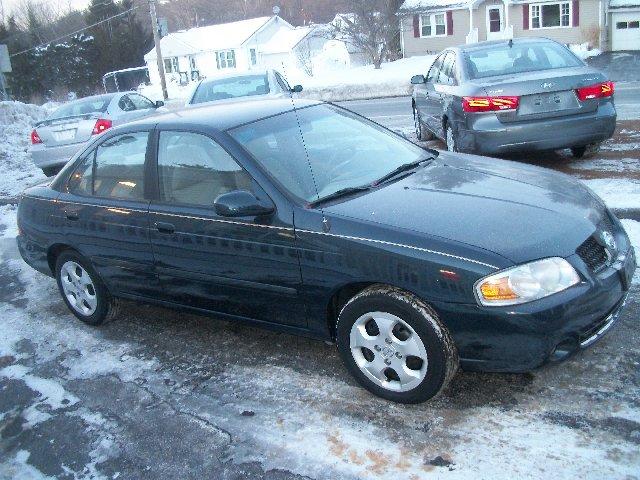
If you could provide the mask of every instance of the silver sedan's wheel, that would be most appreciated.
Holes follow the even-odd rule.
[[[359,317],[352,326],[350,336],[350,346],[352,355],[357,365],[370,380],[381,387],[391,391],[404,392],[413,389],[423,381],[428,369],[428,358],[425,346],[420,337],[411,326],[398,317],[389,313],[376,311],[367,313]]]
[[[84,316],[90,316],[96,311],[97,305],[97,295],[94,283],[86,270],[76,262],[70,260],[64,263],[60,270],[60,281],[63,292],[71,307],[78,313]]]
[[[422,138],[422,130],[421,123],[416,107],[414,106],[413,110],[414,124],[415,132],[418,139],[419,140],[423,139]]]

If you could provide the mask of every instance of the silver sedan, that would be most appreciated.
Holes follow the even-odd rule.
[[[165,104],[161,101],[153,102],[147,98],[135,92],[120,92],[87,97],[64,104],[56,110],[46,119],[36,124],[31,134],[31,145],[29,149],[32,159],[36,166],[40,167],[47,176],[55,175],[73,155],[95,136],[114,126],[118,125],[153,114]]]

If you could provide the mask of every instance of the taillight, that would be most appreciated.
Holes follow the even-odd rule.
[[[519,96],[493,96],[489,97],[463,97],[462,104],[464,112],[482,112],[497,111],[514,110],[518,108],[519,102]]]
[[[96,122],[92,132],[92,134],[99,134],[112,127],[112,121],[107,119],[98,119]]]
[[[36,130],[34,129],[31,133],[30,138],[31,136],[31,143],[34,144],[38,144],[43,143]]]
[[[576,89],[576,93],[580,101],[584,101],[586,100],[607,97],[611,97],[614,93],[614,83],[610,81],[605,82],[597,84],[583,87]]]

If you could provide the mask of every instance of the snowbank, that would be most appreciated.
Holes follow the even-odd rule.
[[[591,49],[589,47],[589,43],[583,43],[581,44],[570,44],[569,47],[572,52],[579,57],[584,60],[590,57],[599,55],[603,52],[597,48]]]
[[[40,106],[18,102],[5,101],[0,103],[0,198],[16,196],[27,187],[46,179],[41,170],[34,165],[26,151],[30,141],[30,133],[34,123],[45,118],[50,111],[50,106]]]
[[[408,58],[382,64],[382,68],[377,70],[371,65],[347,68],[327,69],[311,77],[299,70],[292,68],[286,68],[282,71],[291,85],[300,84],[304,87],[301,97],[318,99],[328,101],[337,101],[383,97],[411,95],[412,91],[410,79],[414,74],[426,74],[436,55],[427,55]],[[183,86],[170,82],[167,87],[170,101],[166,103],[169,108],[183,102],[194,88],[194,84]],[[138,88],[139,92],[153,100],[162,99],[162,93],[159,85],[143,85]]]

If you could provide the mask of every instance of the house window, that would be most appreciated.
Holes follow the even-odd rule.
[[[489,11],[489,31],[493,33],[501,31],[501,19],[500,10],[497,8],[490,8]]]
[[[216,56],[217,64],[218,69],[235,68],[236,66],[235,58],[235,54],[234,50],[228,50],[216,52]]]
[[[174,57],[170,58],[165,58],[164,61],[164,68],[166,73],[176,73],[179,71],[178,64],[178,59],[177,57]]]
[[[250,50],[250,61],[252,66],[256,65],[257,61],[257,58],[256,49],[252,48]]]
[[[531,4],[530,8],[531,29],[546,28],[570,27],[571,9],[571,2],[561,2],[559,3]]]
[[[445,13],[436,13],[438,14],[424,15],[420,16],[420,27],[421,37],[425,37],[442,36],[446,35],[446,30]]]
[[[165,73],[172,73],[172,64],[171,59],[164,59],[164,65]]]

